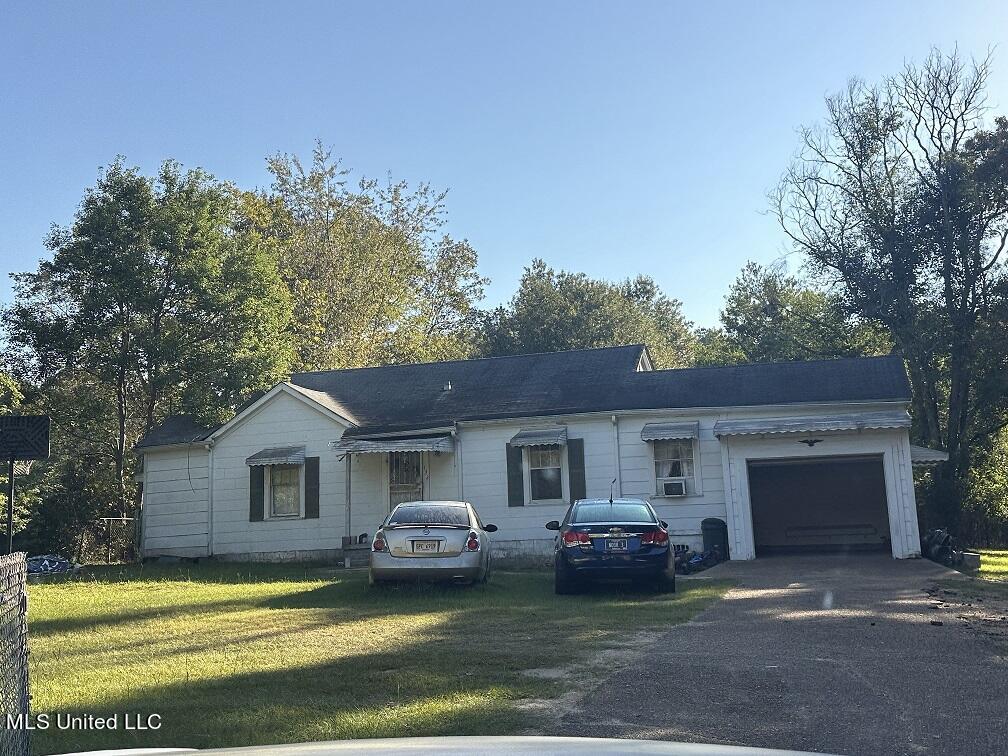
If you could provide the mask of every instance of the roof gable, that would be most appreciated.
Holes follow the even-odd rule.
[[[307,391],[300,387],[294,386],[286,381],[275,386],[257,399],[247,404],[232,418],[207,435],[207,440],[217,440],[242,422],[248,417],[256,413],[268,404],[276,397],[282,394],[289,396],[309,406],[345,426],[356,425],[355,421],[340,412],[343,408],[331,398],[313,391]]]

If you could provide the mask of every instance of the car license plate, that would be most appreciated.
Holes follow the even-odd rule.
[[[413,552],[436,552],[437,548],[438,542],[434,540],[428,541],[413,541]]]
[[[623,552],[627,551],[627,539],[606,539],[606,551],[612,551]]]

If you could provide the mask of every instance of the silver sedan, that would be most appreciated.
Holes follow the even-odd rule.
[[[369,580],[371,584],[395,580],[449,580],[471,582],[486,582],[490,574],[491,560],[489,534],[497,531],[497,526],[482,523],[470,503],[455,501],[417,501],[398,504],[385,520],[374,536],[370,553]]]

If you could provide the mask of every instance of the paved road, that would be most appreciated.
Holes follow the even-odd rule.
[[[737,581],[727,597],[687,625],[671,628],[649,651],[588,694],[579,708],[563,717],[555,734],[649,738],[784,748],[844,754],[1008,754],[1008,661],[992,640],[968,629],[953,613],[941,611],[923,590],[936,579],[955,574],[924,560],[896,561],[882,555],[872,556],[789,556],[720,565],[706,574]]]

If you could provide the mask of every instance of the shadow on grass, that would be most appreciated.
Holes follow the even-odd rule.
[[[511,583],[505,589],[501,577],[493,578],[486,584],[469,585],[446,582],[403,581],[369,586],[361,576],[265,600],[260,606],[281,609],[302,609],[335,608],[351,600],[357,608],[371,608],[387,613],[412,613],[426,606],[442,607],[456,605],[463,609],[474,601],[481,603],[498,598],[512,600],[515,586],[519,588],[521,598],[529,602],[543,605],[589,597],[601,600],[620,598],[641,600],[674,597],[675,593],[663,593],[646,584],[626,581],[614,581],[586,583],[578,594],[568,597],[554,595],[552,573],[525,571],[508,573],[507,578]]]
[[[395,647],[339,657],[316,665],[224,674],[214,678],[149,684],[128,695],[104,698],[104,711],[65,709],[49,711],[53,715],[95,714],[101,716],[128,712],[145,716],[153,712],[162,716],[162,728],[156,731],[47,731],[34,734],[35,753],[112,748],[185,746],[199,748],[347,738],[453,734],[495,734],[516,730],[520,717],[511,704],[515,699],[552,693],[554,685],[524,678],[516,670],[488,661],[481,651],[442,643],[443,632],[435,626],[433,633],[419,640],[401,642]],[[447,616],[440,624],[451,623]]]
[[[59,586],[80,588],[73,617],[54,617],[29,625],[33,637],[58,646],[43,651],[48,678],[38,688],[40,703],[62,684],[57,675],[79,678],[89,670],[115,687],[91,697],[89,714],[159,713],[164,723],[159,731],[44,732],[34,738],[38,753],[105,748],[176,746],[204,747],[380,736],[510,733],[529,725],[528,718],[512,704],[518,698],[548,698],[559,694],[562,683],[523,676],[524,669],[558,666],[588,655],[636,629],[661,627],[690,619],[719,595],[717,585],[689,586],[680,594],[657,595],[648,588],[603,583],[580,595],[555,597],[550,573],[513,573],[495,576],[488,585],[404,584],[371,588],[362,573],[345,573],[326,583],[302,566],[215,565],[210,568],[136,570],[103,575],[101,590],[117,596],[117,583],[139,581],[131,596],[124,590],[124,603],[141,600],[148,588],[172,604],[96,615],[88,611],[87,580]],[[144,659],[171,660],[159,668],[169,679],[127,680],[121,676],[145,665]],[[253,584],[251,592],[223,597],[212,585],[190,598],[187,586],[214,583]],[[282,595],[256,595],[255,586],[278,583]],[[79,631],[78,637],[45,639],[48,633]],[[102,655],[114,629],[118,646],[106,656]],[[193,622],[160,625],[158,620],[182,620]],[[131,623],[135,637],[122,636]],[[49,713],[75,713],[67,707]]]
[[[255,603],[246,598],[199,600],[177,603],[171,606],[157,606],[140,609],[114,610],[104,614],[93,614],[43,619],[33,619],[33,613],[30,604],[28,614],[28,625],[30,634],[35,637],[55,634],[76,633],[152,621],[168,621],[197,614],[209,613],[254,607]]]
[[[122,583],[142,580],[179,582],[241,584],[245,583],[313,581],[328,578],[330,574],[337,576],[344,572],[340,567],[332,563],[299,562],[295,564],[279,564],[217,561],[213,559],[204,559],[197,562],[159,563],[115,565],[93,565],[82,568],[81,572],[66,583],[96,582],[101,583]]]

